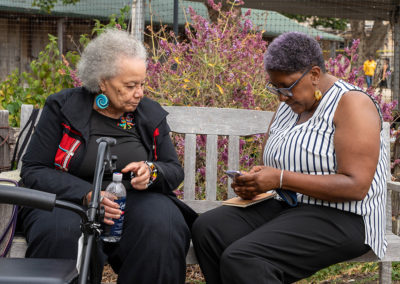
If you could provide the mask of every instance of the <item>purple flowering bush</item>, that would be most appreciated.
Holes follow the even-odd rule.
[[[187,8],[193,23],[187,23],[185,30],[186,40],[181,41],[177,39],[173,33],[168,33],[164,28],[157,32],[152,32],[153,39],[157,41],[158,45],[153,47],[153,53],[148,64],[148,76],[147,95],[164,104],[242,108],[271,110],[276,106],[277,102],[276,98],[269,96],[264,88],[265,82],[265,72],[263,68],[263,55],[266,49],[266,43],[262,38],[262,33],[256,31],[249,19],[245,17],[234,24],[229,20],[235,15],[230,12],[221,12],[219,23],[210,23],[202,17],[196,14],[192,8]]]
[[[220,14],[217,23],[212,23],[200,16],[191,7],[187,10],[192,22],[185,25],[185,40],[177,39],[172,32],[168,32],[164,27],[155,32],[150,26],[151,38],[154,43],[151,56],[148,63],[148,81],[146,89],[146,95],[165,105],[178,105],[210,107],[240,108],[266,110],[275,110],[278,103],[276,96],[270,95],[264,87],[266,82],[266,73],[263,67],[263,55],[266,49],[266,43],[262,38],[262,33],[257,30],[249,19],[250,11],[238,19],[233,10],[234,6],[241,4],[237,0],[229,12],[221,12],[221,6],[209,0],[210,5]],[[241,155],[240,168],[245,170],[251,168],[255,163],[261,149],[262,138],[258,135],[254,137],[248,137],[240,140],[240,151]],[[228,144],[227,137],[220,137],[218,141],[219,156],[218,163],[218,178],[219,198],[224,198],[227,179],[223,172],[226,168],[228,156]],[[198,192],[199,199],[204,195],[202,189],[205,177],[205,154],[206,136],[197,136],[197,173],[196,184],[199,185]],[[183,138],[175,135],[174,139],[179,156],[183,161],[184,143]]]

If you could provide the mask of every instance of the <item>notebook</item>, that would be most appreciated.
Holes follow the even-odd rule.
[[[254,199],[248,200],[243,199],[240,197],[236,197],[226,200],[222,202],[222,205],[232,206],[243,207],[247,207],[256,204],[274,197],[277,194],[274,192],[267,192],[258,195],[253,198]]]

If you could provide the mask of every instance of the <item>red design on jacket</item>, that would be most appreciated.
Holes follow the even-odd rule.
[[[82,134],[77,131],[72,129],[68,124],[62,123],[63,128],[64,126],[63,134],[62,138],[60,142],[56,153],[54,162],[56,169],[64,171],[68,171],[70,162],[75,153],[78,149],[81,144],[81,140]]]
[[[159,136],[159,130],[157,127],[153,133],[153,137],[154,145],[153,143],[154,157],[155,162],[157,159],[157,152],[156,141],[156,137]]]

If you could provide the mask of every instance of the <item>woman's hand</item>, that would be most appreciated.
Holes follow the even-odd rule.
[[[257,195],[265,192],[279,187],[280,170],[271,167],[261,166],[256,166],[251,169],[249,173],[243,172],[243,175],[235,177],[234,181],[231,185],[237,195],[244,199],[253,199]]]
[[[113,225],[114,223],[115,222],[111,219],[119,219],[123,213],[119,208],[119,204],[115,202],[112,201],[118,198],[108,192],[102,191],[101,190],[100,196],[100,200],[99,200],[101,205],[104,206],[105,212],[105,214],[103,222],[108,225]],[[91,200],[93,191],[90,191],[86,196],[86,200],[87,204],[89,204]]]
[[[131,183],[132,187],[138,190],[144,190],[146,189],[150,179],[150,172],[149,167],[144,163],[146,162],[143,161],[139,162],[134,162],[130,163],[124,167],[121,171],[122,173],[133,172],[135,176],[131,179]]]

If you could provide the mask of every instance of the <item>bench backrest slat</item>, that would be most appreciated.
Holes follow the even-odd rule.
[[[207,135],[206,148],[206,200],[216,200],[217,194],[216,188],[217,186],[217,174],[218,150],[218,135]]]
[[[185,145],[184,168],[185,177],[184,184],[184,199],[189,200],[195,200],[195,171],[196,159],[195,161],[196,153],[196,134],[185,134]]]
[[[239,170],[239,159],[240,153],[239,149],[240,145],[240,137],[236,135],[231,135],[233,136],[229,136],[228,143],[228,169],[231,170]],[[228,182],[228,198],[231,198],[235,196],[235,195],[231,187],[231,183],[232,181],[229,177]],[[269,121],[265,123],[268,123],[269,125]]]

